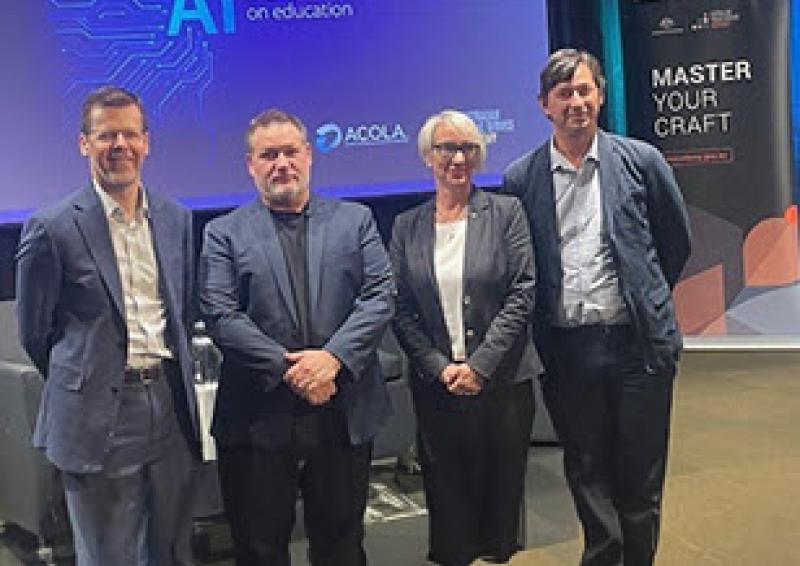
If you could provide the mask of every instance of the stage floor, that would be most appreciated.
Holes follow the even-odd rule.
[[[800,411],[800,352],[697,352],[685,353],[675,391],[672,439],[665,498],[660,549],[657,561],[658,566],[771,566],[797,563],[795,545],[800,536]],[[573,566],[578,563],[581,545],[579,528],[561,471],[561,452],[557,447],[533,446],[529,454],[526,527],[527,548],[508,563],[514,566]],[[366,547],[372,566],[425,566],[427,517],[418,508],[424,503],[418,478],[401,473],[397,484],[393,468],[381,467],[375,469],[374,480],[382,486],[374,491],[372,522],[367,526]],[[0,537],[0,566],[38,565],[24,539],[11,529]],[[205,525],[208,551],[198,565],[229,566],[227,533],[223,524]],[[305,566],[305,542],[301,537],[292,543],[293,565]],[[395,506],[399,517],[391,518]]]

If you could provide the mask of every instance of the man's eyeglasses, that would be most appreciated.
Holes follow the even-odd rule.
[[[92,131],[91,133],[98,142],[106,144],[111,144],[117,141],[121,135],[125,142],[132,143],[140,142],[144,137],[145,133],[139,130],[126,129],[124,130]]]
[[[461,152],[466,159],[472,159],[478,156],[480,149],[480,145],[472,142],[467,142],[460,144],[449,142],[445,142],[441,143],[437,143],[432,146],[435,151],[442,157],[449,160],[455,157],[456,153]]]

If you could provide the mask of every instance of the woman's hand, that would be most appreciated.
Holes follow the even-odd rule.
[[[482,390],[485,380],[466,363],[451,363],[444,368],[440,376],[440,380],[444,383],[449,392],[458,395],[476,395]]]

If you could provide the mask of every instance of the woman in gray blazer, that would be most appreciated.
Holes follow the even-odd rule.
[[[527,221],[518,199],[485,192],[472,186],[472,174],[482,166],[486,156],[486,141],[473,121],[461,112],[446,110],[429,118],[419,132],[418,145],[421,157],[434,174],[435,196],[429,201],[399,215],[395,221],[390,251],[399,289],[394,329],[413,366],[411,384],[417,418],[421,461],[430,521],[429,560],[448,566],[466,566],[479,557],[504,563],[520,547],[518,536],[527,452],[533,417],[532,379],[542,371],[528,331],[534,298],[534,265]]]

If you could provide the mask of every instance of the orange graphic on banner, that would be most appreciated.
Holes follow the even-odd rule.
[[[709,334],[708,328],[714,321],[718,321],[712,335],[726,335],[726,329],[724,323],[725,304],[724,297],[724,272],[721,263],[681,280],[675,287],[673,294],[677,317],[682,333],[692,335]],[[718,324],[721,318],[723,324]]]
[[[787,208],[783,218],[769,218],[756,225],[746,237],[743,248],[745,286],[781,286],[795,283],[800,275],[798,264],[797,206],[793,205]]]

